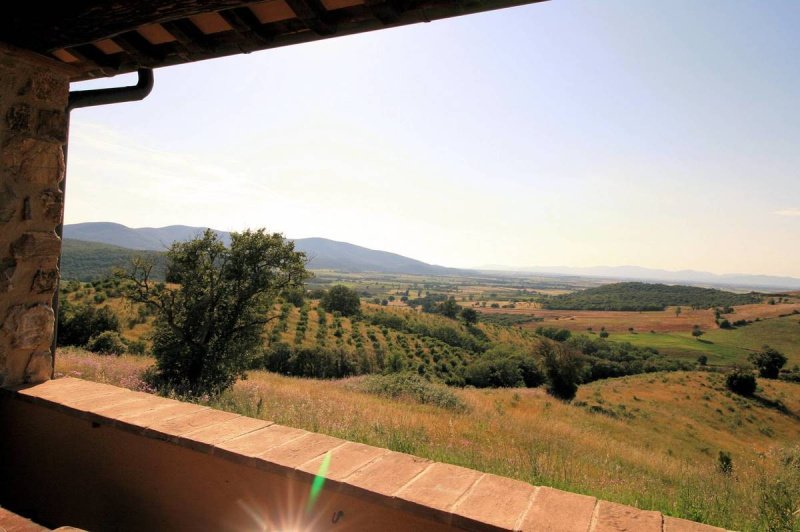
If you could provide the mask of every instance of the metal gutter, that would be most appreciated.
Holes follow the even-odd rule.
[[[152,69],[138,69],[138,80],[136,85],[110,88],[75,91],[70,91],[66,109],[67,117],[67,131],[69,131],[70,112],[74,109],[88,107],[138,101],[142,100],[148,96],[154,86],[154,78]],[[52,302],[52,306],[55,317],[53,338],[51,346],[51,351],[53,358],[53,378],[55,370],[55,360],[58,326],[59,296],[61,276],[59,276]],[[58,237],[63,241],[63,231],[64,219],[62,210],[62,217],[55,230]],[[66,172],[61,184],[61,194],[65,201],[66,183]],[[68,139],[64,147],[64,158],[66,163],[68,148]],[[61,269],[61,257],[59,254],[58,265],[59,273]]]

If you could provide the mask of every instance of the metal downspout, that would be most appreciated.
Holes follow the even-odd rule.
[[[144,100],[152,90],[154,83],[153,69],[138,69],[138,79],[136,85],[121,87],[75,91],[70,91],[66,109],[67,137],[69,130],[70,114],[73,109],[87,107]],[[54,378],[56,348],[58,329],[59,297],[61,274],[61,255],[59,255],[57,266],[59,271],[58,279],[53,297],[52,304],[54,315],[54,332],[51,347],[51,352],[53,357],[51,378]],[[64,216],[63,209],[61,219],[55,230],[63,245],[63,234]],[[66,170],[61,185],[62,200],[65,204],[66,181]],[[64,147],[65,168],[67,159],[68,147],[68,137]]]

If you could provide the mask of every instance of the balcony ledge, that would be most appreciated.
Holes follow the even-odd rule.
[[[284,523],[288,517],[299,528],[328,529],[361,529],[406,530],[461,528],[471,530],[532,530],[597,532],[623,530],[681,532],[706,532],[720,529],[666,516],[546,487],[535,487],[527,483],[260,420],[108,385],[71,378],[63,378],[3,392],[0,398],[0,414],[12,413],[23,404],[84,425],[95,429],[106,428],[127,433],[129,437],[94,442],[90,431],[86,445],[101,453],[103,441],[114,447],[112,459],[125,460],[125,454],[144,437],[156,445],[157,454],[167,453],[169,448],[179,447],[182,453],[205,454],[244,470],[234,473],[209,462],[196,474],[200,483],[204,474],[216,478],[252,475],[254,469],[265,473],[264,481],[285,485],[286,496],[277,497],[287,509],[277,510],[275,496],[254,503],[260,524],[278,522],[268,513],[280,512]],[[231,500],[223,503],[224,491],[205,507],[186,501],[186,513],[209,512],[207,519],[212,519],[220,504],[234,507],[242,501],[236,482],[227,484]],[[310,507],[309,491],[327,453],[330,457],[324,487],[313,512],[301,510]],[[186,469],[171,472],[154,457],[154,463],[138,464],[146,471],[154,475],[185,474]],[[101,513],[81,521],[64,521],[91,528],[107,528]],[[107,484],[121,483],[130,491],[130,477],[103,470]],[[81,476],[79,464],[60,464],[68,475]],[[3,434],[18,434],[31,427],[3,426]],[[190,519],[183,521],[173,515],[170,522],[175,527],[192,527]],[[153,498],[174,497],[181,499],[180,493],[152,493]],[[97,488],[95,480],[87,478],[75,482]],[[3,460],[0,466],[14,474],[18,469]],[[136,491],[137,498],[147,497],[147,491]],[[142,500],[141,504],[159,505],[158,501]],[[26,442],[17,440],[15,449],[20,450]],[[254,513],[253,507],[239,513]]]

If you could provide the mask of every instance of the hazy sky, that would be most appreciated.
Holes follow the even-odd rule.
[[[637,265],[660,268],[800,275],[800,1],[674,0],[667,2],[599,0],[554,0],[544,3],[158,70],[154,89],[144,102],[75,110],[71,123],[66,222],[113,221],[136,227],[181,224],[232,230],[263,226],[291,237],[320,236],[390,251],[448,266],[511,265]],[[131,83],[132,76],[114,78],[113,84]]]

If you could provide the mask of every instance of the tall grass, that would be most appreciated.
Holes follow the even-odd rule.
[[[541,485],[547,485],[736,530],[800,530],[797,513],[800,503],[800,385],[761,380],[756,399],[744,399],[726,391],[720,375],[689,372],[643,375],[600,381],[581,387],[573,405],[557,401],[539,389],[449,389],[465,409],[451,409],[433,402],[408,400],[409,393],[390,394],[390,384],[375,384],[379,393],[363,393],[369,387],[358,380],[326,381],[285,377],[265,372],[251,372],[250,377],[208,404],[225,410],[510,477]],[[124,385],[137,384],[134,374],[147,368],[148,359],[132,357],[101,357],[74,350],[59,355],[58,372]],[[718,451],[730,453],[734,464],[731,474],[719,470]],[[779,400],[785,409],[774,408]]]

